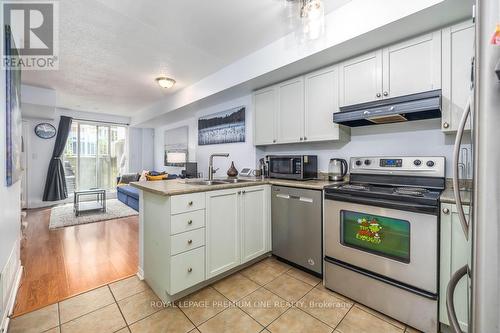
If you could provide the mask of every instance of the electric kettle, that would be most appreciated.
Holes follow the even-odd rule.
[[[331,158],[329,164],[329,171],[328,173],[330,182],[331,181],[342,181],[347,173],[348,169],[348,165],[346,160],[338,158]]]

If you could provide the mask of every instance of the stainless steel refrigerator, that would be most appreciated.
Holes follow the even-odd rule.
[[[465,216],[456,192],[457,208],[462,227],[471,247],[469,263],[453,274],[447,289],[447,308],[452,331],[461,332],[453,306],[453,292],[459,280],[470,278],[469,331],[480,333],[500,332],[500,153],[500,45],[493,45],[491,41],[496,25],[500,23],[500,0],[476,0],[475,9],[475,17],[476,29],[474,71],[472,82],[471,98],[459,128],[454,155],[454,187],[458,186],[460,140],[464,132],[463,127],[467,116],[471,119],[473,162],[473,188],[470,216]]]

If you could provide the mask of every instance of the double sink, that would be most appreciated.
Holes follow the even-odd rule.
[[[185,183],[189,185],[198,185],[196,186],[203,185],[219,185],[232,184],[243,183],[256,182],[260,180],[240,179],[217,179],[213,180],[199,179],[194,179],[192,180],[186,180]]]

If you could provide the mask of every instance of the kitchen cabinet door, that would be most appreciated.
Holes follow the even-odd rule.
[[[230,269],[235,267],[240,264],[240,233],[238,205],[239,205],[239,189],[231,189],[229,190],[211,191],[206,193],[206,274],[207,278],[213,277]]]
[[[333,113],[339,112],[338,73],[338,66],[333,66],[309,74],[305,76],[305,126],[304,141],[314,141],[341,140],[350,134],[349,129],[334,123],[332,117]]]
[[[441,219],[440,223],[441,227],[440,238],[441,236],[440,249],[440,297],[439,301],[440,315],[440,322],[449,325],[446,307],[446,290],[452,274],[467,263],[470,256],[470,250],[469,245],[463,233],[458,216],[456,205],[450,204],[441,204]],[[467,332],[468,323],[469,281],[465,276],[457,285],[454,296],[456,314],[462,330]],[[467,215],[469,206],[464,206]]]
[[[389,98],[433,90],[441,88],[441,31],[437,31],[393,45],[383,49],[383,98]]]
[[[258,91],[254,92],[253,96],[254,114],[254,139],[255,145],[264,145],[271,144],[276,141],[275,130],[275,126],[277,102],[276,90],[275,85],[271,87],[265,88]]]
[[[240,197],[241,202],[240,206],[241,212],[240,216],[241,218],[241,259],[242,263],[246,262],[270,251],[269,237],[270,229],[270,195],[269,186],[261,186],[257,187],[252,187],[242,188],[242,193]]]
[[[304,82],[303,77],[299,77],[281,83],[277,85],[278,97],[277,124],[277,143],[288,143],[299,142],[303,140],[304,124]]]
[[[466,22],[442,29],[442,48],[443,52],[442,63],[442,131],[446,133],[455,133],[457,129],[466,105],[467,101],[471,94],[471,74],[472,58],[474,55],[474,50],[473,45],[475,32],[474,25],[470,22]],[[466,129],[470,129],[470,118],[466,125]]]
[[[340,106],[351,105],[376,100],[382,98],[382,50],[378,50],[353,59],[350,59],[340,64],[339,69],[340,87],[339,91],[340,95]]]

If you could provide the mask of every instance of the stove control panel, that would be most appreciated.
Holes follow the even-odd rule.
[[[387,156],[379,157],[354,157],[350,159],[350,167],[351,173],[358,174],[377,174],[400,175],[436,177],[445,177],[445,157],[439,156]]]

